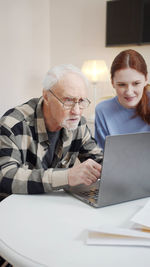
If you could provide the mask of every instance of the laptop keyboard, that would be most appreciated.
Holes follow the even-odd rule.
[[[83,197],[86,197],[92,199],[97,200],[98,198],[99,189],[95,188],[93,188],[88,191],[84,191],[78,192],[78,196],[79,195]]]

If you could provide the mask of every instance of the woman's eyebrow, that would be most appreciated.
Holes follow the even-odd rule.
[[[127,83],[123,81],[119,81],[115,83],[119,84],[122,83]]]

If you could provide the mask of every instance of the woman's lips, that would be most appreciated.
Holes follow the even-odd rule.
[[[125,100],[129,102],[130,102],[134,100],[135,96],[131,97],[125,97]]]

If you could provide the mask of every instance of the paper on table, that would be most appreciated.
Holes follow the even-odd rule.
[[[106,227],[101,227],[100,229],[90,230],[88,231],[88,235],[86,240],[86,244],[89,245],[110,245],[131,246],[146,246],[150,247],[150,235],[149,233],[145,233],[135,230],[128,229],[124,228]]]
[[[141,210],[134,215],[131,220],[133,222],[139,225],[141,225],[142,229],[145,230],[149,230],[150,232],[150,201],[148,201]]]

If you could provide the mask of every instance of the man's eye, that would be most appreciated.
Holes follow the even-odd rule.
[[[84,99],[81,98],[81,100],[80,98],[78,102],[80,103],[84,102]]]
[[[67,102],[72,102],[74,100],[70,98],[65,98],[64,101]]]

